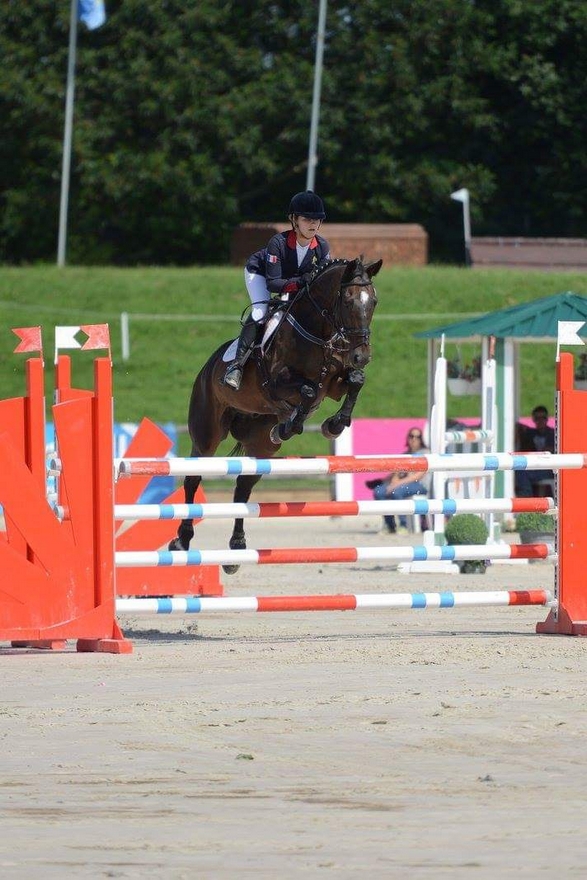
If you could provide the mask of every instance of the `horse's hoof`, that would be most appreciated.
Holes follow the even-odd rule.
[[[340,436],[344,428],[341,424],[338,430],[334,429],[328,427],[327,423],[324,423],[321,427],[321,432],[324,437],[329,440],[333,440]]]
[[[184,551],[185,549],[178,536],[169,542],[168,547],[168,551]]]
[[[240,566],[238,565],[233,564],[229,565],[222,565],[223,572],[230,575],[235,573],[239,570]]]
[[[273,444],[280,445],[283,441],[279,434],[280,424],[275,424],[270,431],[270,439]]]

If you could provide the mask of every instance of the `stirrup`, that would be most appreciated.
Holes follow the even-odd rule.
[[[236,391],[238,391],[240,387],[242,379],[243,371],[242,367],[237,364],[232,364],[227,370],[224,377],[224,384],[232,388]]]

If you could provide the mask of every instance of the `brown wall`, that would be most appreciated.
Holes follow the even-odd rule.
[[[532,268],[547,270],[570,269],[587,270],[587,239],[477,237],[471,239],[471,252],[473,267]]]
[[[352,259],[362,254],[366,260],[383,259],[384,266],[389,267],[395,265],[425,265],[428,260],[428,236],[423,227],[415,224],[341,224],[325,223],[319,233],[327,239],[330,245],[332,258]],[[250,254],[265,246],[272,235],[290,228],[289,223],[244,223],[234,230],[231,242],[231,264],[236,265],[244,265]]]

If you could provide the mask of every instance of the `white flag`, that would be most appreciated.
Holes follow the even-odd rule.
[[[585,321],[558,321],[558,331],[557,335],[558,345],[584,345],[585,342],[578,334],[585,324]]]
[[[57,363],[58,353],[60,349],[79,349],[82,347],[81,343],[76,340],[76,334],[80,331],[81,327],[79,326],[55,326],[55,363]]]
[[[469,200],[469,191],[467,188],[463,188],[451,193],[451,199],[464,203]]]

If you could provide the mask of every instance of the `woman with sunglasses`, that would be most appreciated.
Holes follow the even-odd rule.
[[[366,483],[367,487],[372,489],[374,499],[379,500],[389,499],[396,500],[404,500],[416,495],[427,495],[429,490],[430,476],[427,472],[415,479],[413,473],[399,472],[392,472],[383,480],[373,480]],[[409,430],[406,439],[405,453],[412,455],[423,455],[429,452],[428,448],[424,445],[422,430],[416,427]],[[384,515],[384,530],[391,533],[408,534],[407,521],[406,515],[399,515],[399,525],[396,529],[395,517],[391,515]]]

